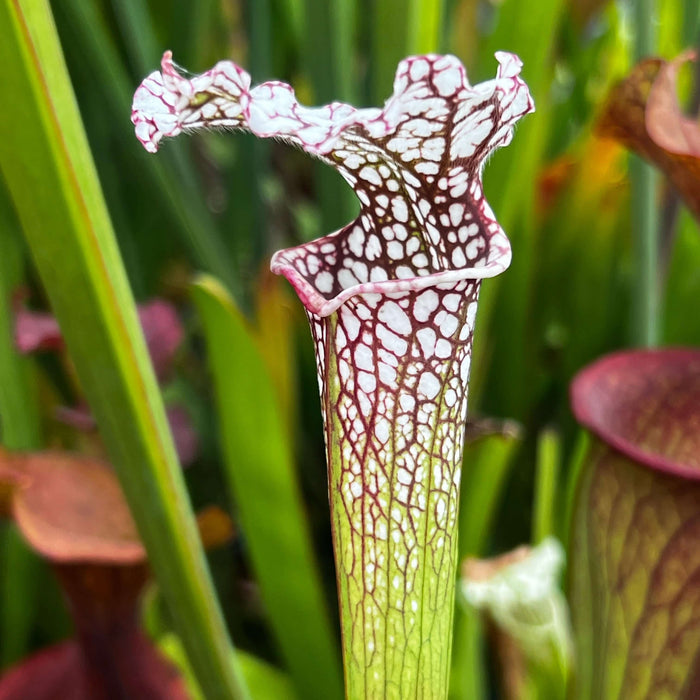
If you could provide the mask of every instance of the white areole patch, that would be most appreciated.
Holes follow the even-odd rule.
[[[387,325],[390,330],[399,335],[405,336],[410,334],[412,329],[412,325],[408,316],[401,308],[398,304],[392,301],[388,301],[381,305],[378,315],[378,319]]]
[[[420,345],[423,356],[426,360],[432,357],[435,352],[437,337],[433,328],[427,327],[417,330],[416,337]]]
[[[332,275],[329,272],[325,271],[318,274],[315,279],[315,284],[320,293],[327,294],[332,293],[334,280]]]
[[[436,375],[430,372],[426,372],[421,375],[418,386],[418,392],[429,399],[435,398],[441,390],[441,384]]]
[[[394,197],[391,201],[391,205],[392,211],[393,216],[398,222],[403,223],[407,222],[409,218],[408,208],[405,202],[402,198],[398,197]]]

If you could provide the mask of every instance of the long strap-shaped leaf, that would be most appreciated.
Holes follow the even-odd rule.
[[[13,449],[29,449],[37,446],[39,439],[39,416],[28,364],[29,358],[22,358],[14,347],[11,295],[22,278],[22,258],[16,224],[4,185],[0,179],[0,444]],[[0,649],[0,668],[15,662],[26,653],[34,620],[39,581],[37,557],[25,546],[14,530],[8,527],[0,530],[0,638],[2,642]]]
[[[209,576],[169,432],[159,392],[139,328],[133,302],[59,46],[48,3],[43,0],[1,0],[0,5],[0,62],[3,66],[3,107],[0,111],[0,163],[38,269],[58,319],[72,357],[148,551],[152,567],[165,596],[200,683],[208,698],[242,698],[248,696],[235,664],[231,663],[228,640]]]
[[[300,697],[332,699],[342,697],[342,686],[339,649],[329,618],[292,462],[291,449],[285,433],[272,383],[255,338],[223,286],[212,277],[205,276],[193,288],[193,297],[201,317],[207,341],[209,360],[216,390],[227,475],[244,529],[265,605],[270,614],[270,622]]]

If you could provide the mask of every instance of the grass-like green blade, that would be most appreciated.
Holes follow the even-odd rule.
[[[407,54],[413,54],[434,53],[440,51],[442,29],[444,21],[445,0],[409,0],[408,7]]]
[[[630,179],[632,199],[632,220],[634,263],[634,285],[631,308],[632,344],[649,347],[659,344],[659,318],[660,298],[658,267],[659,243],[659,212],[657,204],[658,174],[654,167],[633,154],[630,161]],[[635,61],[639,61],[655,53],[656,41],[656,0],[638,0],[634,5],[634,30],[632,34],[634,47]]]
[[[455,620],[452,663],[450,681],[450,699],[455,700],[482,700],[487,697],[487,674],[485,662],[484,637],[484,626],[480,612],[470,606],[464,605],[457,605],[455,609]]]
[[[484,556],[487,539],[492,527],[501,496],[515,452],[521,443],[516,424],[505,424],[502,431],[479,438],[465,447],[464,462],[460,498],[459,531],[459,556],[460,560],[466,556]]]
[[[561,461],[561,440],[559,435],[554,429],[544,429],[538,437],[532,533],[533,544],[538,544],[548,536],[556,534],[557,526],[559,521],[557,515],[557,491]]]
[[[578,434],[570,457],[567,463],[565,492],[562,513],[562,519],[560,523],[559,530],[562,535],[558,538],[564,543],[568,543],[570,538],[570,531],[576,499],[577,487],[586,457],[590,447],[590,439],[588,433],[581,430]]]
[[[477,324],[482,328],[489,328],[491,316],[499,318],[491,346],[487,343],[477,344],[473,363],[472,404],[485,411],[522,419],[528,399],[527,391],[519,391],[516,387],[527,387],[528,342],[524,351],[512,352],[512,345],[501,336],[525,338],[527,334],[527,314],[536,260],[534,251],[535,185],[551,128],[551,111],[550,84],[552,67],[550,59],[564,4],[561,0],[541,0],[531,3],[508,0],[499,6],[497,28],[480,47],[477,76],[491,74],[494,61],[494,52],[505,48],[517,54],[524,61],[523,76],[529,86],[537,111],[519,126],[518,136],[510,147],[495,154],[484,170],[484,192],[500,223],[511,239],[513,250],[513,262],[507,274],[482,290]],[[482,406],[483,380],[488,376],[489,400]],[[487,353],[492,353],[489,359],[490,373],[486,374]]]
[[[459,558],[461,562],[466,556],[483,556],[503,490],[515,452],[521,443],[516,425],[505,424],[500,432],[484,436],[465,446],[460,500],[459,527]],[[483,630],[479,613],[470,608],[458,605],[455,609],[455,617],[452,664],[450,683],[451,697],[461,700],[478,700],[486,695],[486,678],[483,655]]]
[[[0,140],[0,163],[35,263],[44,284],[78,374],[147,549],[152,567],[198,678],[209,698],[243,698],[248,696],[236,664],[231,661],[230,646],[210,580],[156,381],[150,364],[134,306],[68,76],[48,3],[34,0],[3,0],[0,4],[0,59],[6,70],[3,89],[10,97],[0,114],[0,131],[13,137]]]
[[[303,32],[304,18],[304,0],[282,0],[281,5],[277,10],[279,19],[284,25],[285,31],[290,37],[290,41],[297,46],[301,45]]]
[[[371,33],[371,66],[370,75],[372,104],[381,105],[391,93],[392,84],[397,65],[406,55],[406,39],[408,24],[405,0],[376,0],[371,6],[372,8],[367,28]]]
[[[664,317],[665,321],[664,336],[664,343],[670,345],[700,345],[700,327],[696,324],[688,323],[688,309],[692,307],[700,296],[700,240],[697,225],[688,212],[681,212],[678,229],[670,262],[667,282],[666,283]]]
[[[21,357],[14,347],[12,296],[23,280],[23,254],[21,249],[19,228],[3,182],[0,180],[0,266],[0,443],[12,449],[29,449],[39,445],[39,417],[37,401],[30,374],[29,361]]]
[[[537,112],[519,126],[519,136],[508,149],[503,149],[494,156],[485,172],[485,191],[500,223],[509,234],[524,202],[531,198],[533,189],[522,187],[523,181],[529,181],[522,174],[523,168],[538,164],[544,143],[539,143],[539,149],[533,148],[530,142],[551,108],[551,99],[548,94],[552,68],[550,60],[564,4],[562,0],[541,0],[531,3],[523,3],[518,0],[507,0],[499,7],[499,20],[493,34],[482,44],[479,58],[478,75],[491,75],[493,67],[495,51],[506,49],[517,54],[524,63],[523,76],[535,101]]]
[[[354,15],[352,4],[346,0],[337,0],[330,2],[323,0],[305,0],[305,48],[303,52],[304,67],[313,88],[314,102],[318,104],[339,100],[353,103],[355,99],[354,65],[351,40],[354,29]],[[314,185],[320,210],[322,233],[330,232],[345,225],[356,216],[358,208],[357,202],[351,190],[338,174],[324,164],[314,163]]]
[[[166,208],[176,221],[172,235],[180,236],[198,266],[222,278],[234,293],[239,293],[239,283],[233,272],[232,257],[219,232],[211,213],[203,203],[204,199],[196,178],[188,164],[183,144],[171,143],[157,159],[148,156],[138,144],[127,116],[137,82],[131,80],[121,59],[113,38],[94,4],[71,0],[67,0],[56,7],[57,18],[62,18],[66,39],[74,45],[66,47],[79,52],[86,64],[84,80],[94,81],[94,90],[104,102],[105,119],[124,114],[124,123],[121,128],[113,127],[111,138],[120,140],[126,153],[133,152],[138,168],[138,178],[148,182],[148,190],[154,200],[154,205]],[[117,179],[122,176],[123,170],[110,164],[103,164],[103,169],[113,169]],[[144,71],[144,75],[157,67],[157,58]],[[141,41],[146,34],[142,27],[135,41]]]
[[[683,7],[683,35],[681,42],[683,46],[689,46],[696,45],[700,39],[700,5],[694,0],[684,0]]]
[[[258,269],[262,259],[268,252],[269,229],[266,209],[263,198],[264,182],[270,177],[271,145],[268,141],[251,137],[243,139],[238,143],[240,162],[234,173],[233,181],[231,211],[236,212],[236,218],[242,217],[238,228],[244,228],[248,233],[247,269]],[[250,42],[248,54],[249,70],[257,82],[269,79],[272,74],[272,56],[270,0],[258,0],[254,3],[250,3],[247,10],[247,25]]]
[[[13,449],[29,449],[38,445],[40,432],[37,402],[28,360],[19,356],[13,345],[13,327],[12,294],[23,278],[23,258],[19,238],[18,226],[3,184],[0,180],[0,293],[0,444]],[[36,615],[36,597],[38,590],[39,562],[18,535],[13,526],[8,523],[0,532],[0,655],[0,668],[19,660],[27,650],[32,626]]]
[[[39,583],[47,573],[42,568],[41,562],[25,543],[14,524],[8,523],[0,526],[0,638],[3,642],[0,652],[0,671],[6,667],[16,663],[31,649],[31,632],[37,617],[37,600],[40,592]]]
[[[342,696],[342,690],[338,646],[330,624],[293,466],[290,446],[276,395],[262,354],[253,333],[221,284],[211,277],[202,277],[193,287],[193,297],[203,323],[217,400],[227,476],[249,547],[253,564],[273,629],[300,698],[336,698]]]

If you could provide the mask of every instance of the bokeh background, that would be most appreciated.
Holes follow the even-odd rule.
[[[402,0],[175,0],[56,0],[52,7],[77,99],[133,291],[140,303],[159,298],[172,304],[185,331],[162,389],[167,402],[179,405],[197,444],[185,477],[196,508],[215,502],[231,514],[236,534],[230,544],[209,555],[220,600],[236,644],[277,665],[279,649],[248,553],[248,538],[222,466],[221,439],[201,323],[190,299],[190,279],[204,270],[221,280],[258,333],[278,392],[331,616],[335,615],[334,573],[329,528],[324,455],[312,346],[302,309],[285,282],[268,273],[269,256],[277,249],[318,237],[347,223],[358,209],[352,194],[336,173],[289,147],[240,134],[204,133],[166,143],[155,157],[147,154],[136,140],[129,118],[133,91],[169,48],[178,64],[197,74],[226,57],[248,69],[255,83],[274,78],[292,83],[301,102],[310,105],[341,99],[359,106],[378,106],[389,96],[396,63],[408,53],[451,52],[463,61],[473,84],[495,75],[494,50],[517,52],[538,111],[518,125],[512,144],[491,157],[484,174],[485,195],[513,245],[513,263],[506,275],[484,282],[476,331],[470,395],[471,447],[466,450],[464,511],[481,533],[463,546],[463,554],[492,555],[551,533],[565,537],[567,479],[580,439],[568,406],[568,385],[573,375],[594,357],[634,343],[636,278],[633,211],[642,205],[630,194],[628,153],[619,145],[596,134],[596,122],[611,87],[632,69],[638,26],[632,2],[589,0],[437,0],[425,3]],[[0,664],[7,666],[31,651],[68,634],[70,624],[58,590],[7,524],[0,524]],[[659,239],[660,345],[700,344],[700,238],[697,225],[660,177],[655,192]],[[81,396],[62,353],[42,352],[30,356],[33,392],[26,397],[40,413],[40,445],[100,453],[99,438],[57,418],[57,408],[80,404]],[[656,54],[668,59],[698,43],[698,9],[695,0],[658,2],[651,22]],[[21,308],[51,311],[22,243],[20,256],[5,284]],[[497,441],[487,450],[497,465],[487,486],[470,483],[470,459],[483,460],[483,439]],[[9,199],[0,182],[5,231],[22,241]],[[682,102],[691,104],[698,85],[690,67],[679,84]],[[238,395],[242,407],[257,397]]]

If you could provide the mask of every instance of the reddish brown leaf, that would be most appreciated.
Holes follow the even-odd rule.
[[[85,680],[81,671],[81,653],[78,644],[73,640],[43,650],[7,672],[0,681],[0,700],[47,700],[51,698],[60,698],[64,700],[88,700],[87,690],[85,686]]]
[[[130,565],[90,564],[61,564],[53,566],[69,601],[82,654],[81,663],[85,686],[88,690],[88,697],[109,699],[152,698],[156,700],[179,700],[185,697],[184,687],[175,670],[162,659],[152,643],[144,634],[139,625],[138,603],[141,591],[148,577],[146,563],[142,562]]]
[[[570,572],[571,601],[578,655],[577,687],[573,698],[644,697],[695,698],[700,696],[700,463],[700,350],[648,350],[621,353],[605,358],[583,371],[572,385],[572,403],[577,419],[597,436],[584,465],[578,491],[572,533]]]
[[[0,700],[129,700],[133,698],[148,698],[154,700],[185,700],[187,696],[184,684],[176,670],[164,660],[139,627],[138,599],[147,577],[146,564],[142,562],[130,565],[88,564],[55,564],[54,568],[68,598],[76,629],[76,639],[40,652],[8,672],[0,682]]]
[[[174,669],[164,661],[139,626],[139,598],[148,576],[146,556],[116,477],[106,465],[94,459],[57,452],[14,454],[0,450],[0,492],[4,488],[11,511],[22,533],[36,550],[50,560],[69,602],[76,630],[76,640],[40,653],[8,673],[0,683],[0,700],[51,700],[55,698],[78,700],[149,698],[156,700],[186,700],[184,684]],[[231,521],[223,511],[214,508],[204,510],[199,521],[205,542],[215,546],[228,540],[233,532]]]
[[[53,562],[82,562],[124,565],[145,562],[145,553],[116,476],[108,466],[97,459],[63,452],[11,453],[0,448],[0,514],[12,514],[20,529],[34,549]],[[233,535],[233,526],[229,517],[222,510],[212,506],[203,510],[197,517],[204,546],[216,547],[228,541]]]
[[[21,475],[22,482],[13,495],[12,512],[20,529],[35,550],[53,561],[82,561],[127,563],[145,560],[145,553],[116,477],[110,469],[94,459],[58,452],[44,452],[28,454],[0,454],[0,480],[7,483],[10,472]]]
[[[684,116],[677,98],[677,82],[679,69],[684,63],[695,59],[695,52],[688,50],[673,60],[663,64],[651,88],[646,107],[646,126],[649,135],[656,145],[672,153],[700,157],[700,127],[696,121]]]
[[[678,64],[670,64],[659,59],[646,59],[638,64],[632,71],[629,76],[614,88],[604,109],[598,124],[598,131],[601,135],[614,138],[652,163],[664,172],[695,216],[700,219],[700,158],[692,151],[667,150],[666,145],[678,146],[680,135],[669,138],[668,134],[679,127],[680,110],[677,105],[671,109],[671,100],[675,101],[675,86],[669,87],[675,80]],[[663,119],[669,118],[669,108],[674,113],[675,127],[669,124],[667,129],[661,126]],[[647,117],[647,108],[649,100],[653,109],[651,116]],[[652,122],[653,138],[647,129],[648,119]],[[659,81],[652,101],[652,86]],[[690,126],[686,123],[685,133],[690,133]],[[661,134],[661,145],[655,141]],[[668,93],[673,89],[673,97]]]
[[[142,637],[142,643],[132,648],[129,656],[113,659],[121,673],[118,685],[107,688],[90,683],[90,673],[94,672],[84,654],[84,649],[75,641],[64,642],[37,653],[24,662],[9,670],[0,680],[0,700],[128,700],[132,698],[148,698],[152,700],[185,700],[188,696],[183,682],[174,669],[158,653],[146,639]]]
[[[164,660],[139,627],[138,599],[148,574],[145,561],[131,565],[89,564],[55,564],[54,568],[68,598],[76,629],[76,639],[40,652],[8,672],[0,682],[0,700],[129,700],[133,698],[148,698],[154,700],[185,700],[187,696],[184,684],[176,670]]]
[[[700,480],[700,351],[692,349],[666,349],[661,351],[623,352],[611,355],[583,370],[574,381],[572,388],[572,407],[578,421],[598,436],[606,443],[640,464],[689,479]]]

